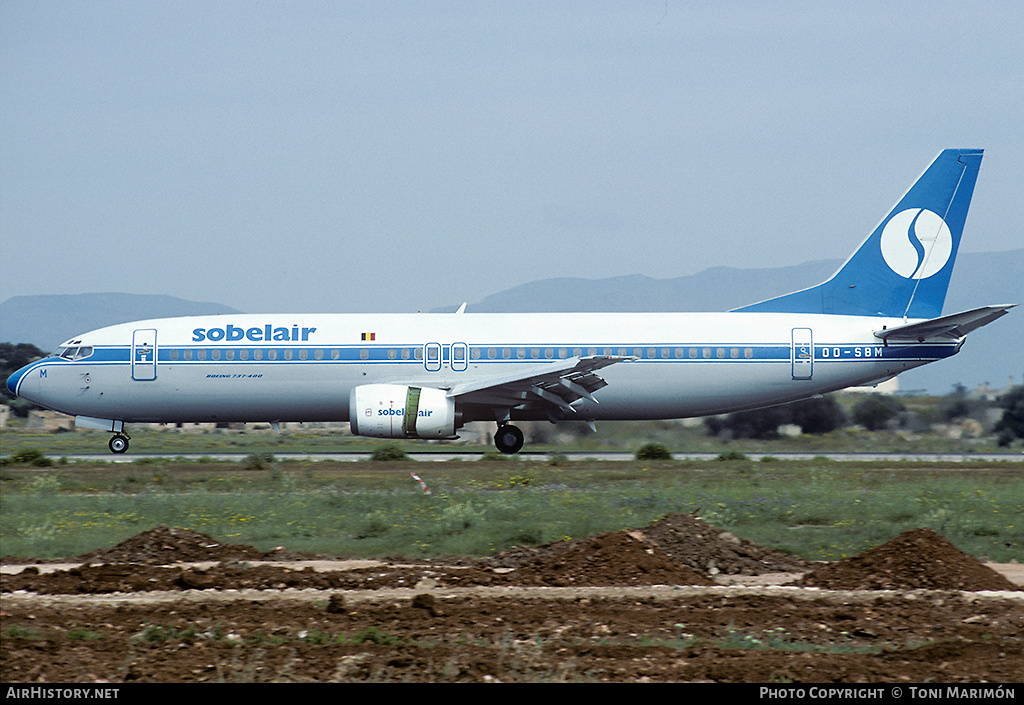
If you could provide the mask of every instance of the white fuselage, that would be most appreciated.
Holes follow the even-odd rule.
[[[884,345],[873,331],[907,323],[903,319],[819,314],[753,313],[456,314],[322,315],[230,315],[151,320],[99,329],[68,341],[62,348],[89,354],[76,360],[49,356],[27,368],[15,384],[17,394],[66,414],[131,422],[348,421],[350,391],[361,384],[390,383],[449,389],[465,381],[496,376],[565,359],[597,355],[627,356],[635,359],[614,364],[601,371],[607,386],[574,404],[578,420],[629,420],[679,418],[714,414],[780,403],[879,380],[956,353],[958,342]],[[526,409],[512,410],[511,418],[536,418]]]

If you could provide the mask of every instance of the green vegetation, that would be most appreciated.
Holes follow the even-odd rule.
[[[399,445],[390,443],[374,448],[371,454],[371,460],[378,462],[398,461],[407,459],[407,454]]]
[[[1014,440],[1024,438],[1024,385],[1015,388],[1000,399],[1000,405],[1004,410],[1003,414],[996,426],[996,430],[999,434],[998,441],[1000,446],[1010,446]]]
[[[32,410],[41,408],[31,402],[14,396],[7,388],[5,382],[10,375],[22,367],[40,358],[44,357],[46,353],[35,346],[27,343],[15,344],[3,341],[0,345],[0,403],[10,406],[14,415],[23,418]]]
[[[261,460],[262,468],[247,462],[152,461],[144,463],[82,462],[40,468],[32,465],[6,466],[0,474],[0,541],[7,556],[65,558],[108,546],[160,524],[192,528],[229,543],[249,544],[265,550],[278,546],[339,556],[408,556],[487,555],[516,544],[533,544],[646,525],[671,512],[694,513],[714,525],[748,539],[810,559],[835,560],[865,551],[911,528],[932,527],[966,553],[998,561],[1019,560],[1024,542],[1024,465],[1012,462],[831,462],[824,459],[755,461],[740,453],[724,453],[715,460],[507,462],[358,462]],[[409,474],[416,472],[431,487],[429,496]]]
[[[641,446],[636,452],[634,457],[638,460],[665,460],[672,459],[672,454],[666,446],[660,443],[648,443]]]

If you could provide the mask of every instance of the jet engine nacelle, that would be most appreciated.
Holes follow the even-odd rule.
[[[350,393],[349,416],[351,431],[356,435],[384,438],[405,438],[442,439],[455,437],[457,418],[454,400],[448,398],[444,390],[426,387],[415,387],[391,384],[370,384],[355,387]]]

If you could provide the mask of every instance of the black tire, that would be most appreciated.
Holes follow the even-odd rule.
[[[522,448],[524,444],[524,434],[518,427],[508,424],[499,427],[494,437],[495,446],[502,454],[513,454],[519,452]]]
[[[121,454],[127,451],[129,444],[128,438],[122,435],[115,435],[109,440],[108,447],[112,453]]]

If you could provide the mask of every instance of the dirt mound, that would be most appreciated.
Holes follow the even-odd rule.
[[[278,549],[268,552],[262,552],[252,546],[225,544],[208,535],[189,529],[168,527],[163,524],[131,537],[109,549],[96,550],[79,556],[76,560],[84,562],[113,563],[136,563],[159,565],[180,562],[275,559],[292,559],[311,556],[304,556]]]
[[[572,544],[555,553],[542,555],[520,566],[515,572],[515,582],[520,584],[556,586],[588,585],[592,586],[613,585],[710,585],[714,583],[703,575],[677,562],[656,547],[650,546],[625,532],[617,531],[598,535]]]
[[[1006,578],[971,556],[962,552],[931,529],[920,528],[906,532],[875,548],[853,557],[820,567],[796,581],[796,585],[834,589],[924,589],[978,591],[1012,591],[1021,589]]]
[[[684,566],[705,575],[758,575],[783,572],[807,572],[817,564],[754,543],[713,526],[692,515],[679,513],[671,513],[646,527],[614,533],[630,537],[649,548],[653,548],[679,566]],[[492,566],[514,568],[578,548],[593,538],[568,541],[559,541],[537,546],[516,546],[501,552],[488,561]]]
[[[734,575],[757,575],[780,572],[801,572],[812,570],[814,563],[743,539],[716,527],[690,514],[671,513],[648,526],[637,530],[633,534],[639,533],[671,558],[707,575],[723,574]]]

